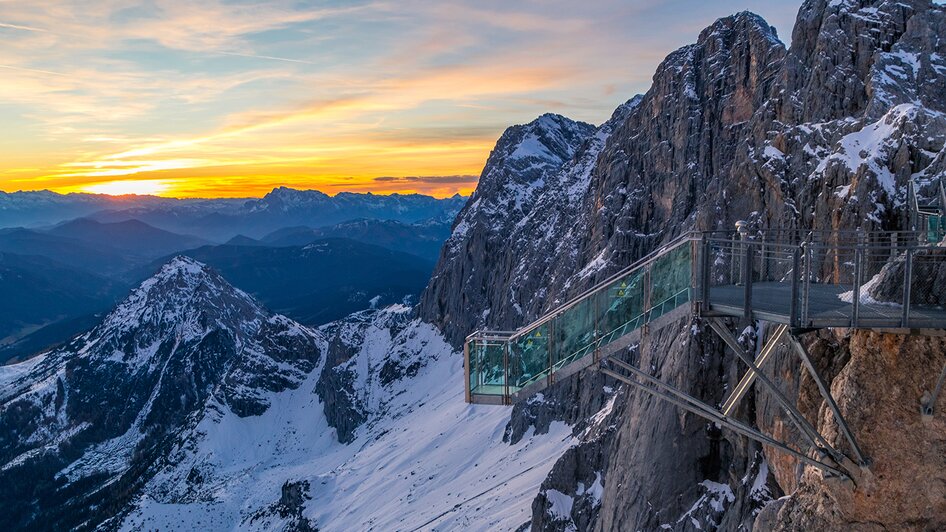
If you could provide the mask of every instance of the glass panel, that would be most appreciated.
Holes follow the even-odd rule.
[[[644,297],[642,272],[638,271],[616,281],[596,295],[595,302],[598,308],[600,323],[599,327],[601,336],[600,346],[604,346],[639,327],[643,324]]]
[[[476,340],[469,340],[467,344],[466,354],[467,356],[467,363],[469,371],[467,387],[471,392],[476,388],[478,372],[477,362],[477,358],[475,355],[475,351],[477,343]]]
[[[504,342],[492,340],[471,340],[470,345],[470,379],[471,393],[478,394],[503,395],[505,391],[504,356]]]
[[[667,313],[689,300],[689,292],[691,281],[691,255],[690,246],[683,245],[655,260],[651,269],[651,310],[649,319],[653,319]]]
[[[510,344],[509,381],[511,391],[515,391],[532,383],[546,376],[550,365],[548,322],[514,339]]]
[[[595,346],[594,314],[595,310],[593,298],[586,298],[566,310],[552,321],[552,330],[554,334],[553,351],[552,359],[555,371],[593,351]]]

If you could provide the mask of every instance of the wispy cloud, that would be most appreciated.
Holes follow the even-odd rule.
[[[48,70],[30,68],[7,65],[0,64],[0,68],[4,69],[37,74],[42,74],[47,75],[68,77],[70,75],[63,73],[59,72],[55,72]]]
[[[248,58],[280,61],[301,64],[314,65],[315,63],[303,60],[256,54],[234,52],[222,51],[215,51],[216,54]]]
[[[48,32],[48,30],[27,26],[0,22],[0,28],[5,28],[19,30],[23,31],[38,32]]]
[[[497,0],[431,2],[424,0],[370,1],[314,6],[292,0],[252,2],[161,0],[101,0],[92,4],[76,0],[0,1],[0,100],[6,104],[5,133],[0,133],[0,189],[53,187],[68,191],[108,180],[159,179],[168,184],[167,194],[242,195],[285,184],[341,189],[449,191],[470,189],[492,145],[504,127],[550,110],[593,122],[605,120],[615,105],[646,88],[655,65],[670,49],[695,39],[693,29],[737,9],[756,6],[783,15],[793,10],[760,0],[668,3],[655,0],[608,0],[592,3],[563,0],[513,3]]]

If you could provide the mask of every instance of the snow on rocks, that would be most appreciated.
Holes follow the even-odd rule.
[[[411,530],[418,527],[442,529],[463,528],[512,530],[530,519],[529,503],[555,458],[572,443],[571,427],[556,422],[544,436],[531,435],[513,446],[501,441],[509,412],[505,409],[464,404],[462,359],[432,326],[413,319],[392,334],[382,326],[396,318],[394,310],[356,317],[362,331],[350,323],[335,324],[338,334],[366,339],[347,363],[357,374],[359,393],[369,417],[347,445],[339,442],[316,389],[322,368],[315,370],[299,388],[267,396],[272,407],[259,416],[241,418],[223,409],[210,410],[188,437],[179,456],[150,483],[121,527],[127,531],[177,523],[180,530],[210,526],[251,530],[282,529],[292,517],[266,511],[279,496],[281,486],[291,481],[309,486],[301,517],[326,530]],[[412,377],[383,382],[379,375],[388,360],[411,360],[423,358],[425,362]]]

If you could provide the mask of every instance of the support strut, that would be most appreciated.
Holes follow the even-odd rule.
[[[832,475],[853,480],[848,473],[790,447],[786,444],[764,434],[756,429],[741,422],[724,415],[713,407],[667,384],[624,362],[612,357],[601,362],[601,372],[644,391],[679,407],[685,410],[733,431],[748,438],[778,449],[791,455],[801,461]],[[605,367],[608,362],[632,374],[645,382],[638,381]]]
[[[828,452],[836,462],[843,463],[841,453],[834,449],[824,438],[808,421],[776,385],[767,377],[742,348],[736,339],[721,320],[710,318],[708,322],[710,326],[736,354],[741,361],[748,366],[748,371],[740,383],[749,382],[744,388],[737,387],[727,400],[722,410],[723,414],[729,416],[752,382],[749,376],[757,378],[763,383],[782,408],[786,411],[790,419],[812,446],[822,452]],[[788,327],[784,325],[778,325],[774,333],[765,345],[759,358],[763,363],[787,334]]]
[[[859,466],[863,468],[868,465],[866,460],[851,431],[842,415],[838,406],[831,394],[830,390],[815,368],[805,348],[793,334],[789,333],[787,337],[790,344],[801,359],[804,365],[816,383],[823,398],[831,410],[835,419],[848,442],[856,459]]]
[[[757,358],[757,364],[751,364],[743,358],[744,350],[735,338],[721,323],[714,319],[709,319],[708,324],[743,361],[750,365],[750,371],[747,372],[724,402],[722,409],[724,414],[731,415],[739,401],[744,397],[757,377],[761,372],[757,370],[766,363],[774,351],[774,349],[788,328],[781,325],[777,327],[774,335],[764,347]]]

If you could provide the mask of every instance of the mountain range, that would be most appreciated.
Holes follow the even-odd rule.
[[[223,246],[204,238],[162,229],[128,216],[133,212],[187,227],[181,220],[193,220],[234,207],[232,200],[175,200],[147,197],[102,198],[97,196],[42,193],[14,193],[0,197],[0,214],[19,222],[111,206],[113,210],[97,210],[86,216],[44,226],[0,228],[0,262],[6,270],[5,283],[0,283],[0,325],[0,361],[20,360],[63,342],[88,329],[134,285],[149,276],[174,255],[184,253],[207,260],[243,288],[296,319],[314,326],[375,305],[391,304],[420,294],[443,242],[449,235],[450,222],[437,219],[452,217],[453,200],[439,200],[425,196],[377,197],[372,195],[343,194],[333,198],[313,191],[277,190],[245,210],[230,212],[239,219],[239,212],[254,212],[278,229],[258,240],[238,234]],[[391,219],[360,218],[323,227],[317,224],[352,213],[395,217]],[[244,227],[235,218],[227,228]],[[200,224],[188,227],[201,233]],[[310,225],[295,226],[301,219]],[[324,253],[312,252],[322,246]]]
[[[357,219],[392,220],[410,224],[432,220],[450,223],[467,198],[458,195],[443,199],[417,194],[376,195],[344,192],[331,196],[315,190],[297,190],[280,186],[261,198],[219,199],[179,199],[148,196],[115,196],[87,194],[57,194],[49,191],[0,193],[0,227],[39,227],[53,225],[78,218],[88,218],[101,222],[122,222],[134,220],[174,233],[191,234],[206,240],[222,243],[240,234],[253,238],[260,238],[276,230],[296,226],[322,227]]]

